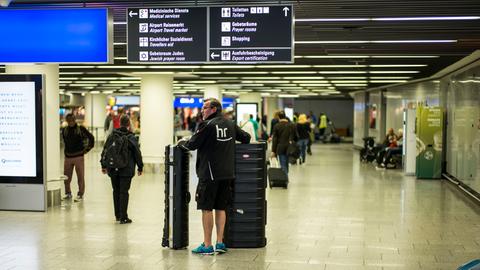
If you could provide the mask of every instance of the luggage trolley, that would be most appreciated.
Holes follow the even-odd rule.
[[[165,149],[165,213],[162,246],[174,249],[182,249],[187,247],[189,243],[188,217],[189,213],[188,209],[188,205],[190,201],[189,184],[189,151],[182,147],[177,145],[168,145]]]

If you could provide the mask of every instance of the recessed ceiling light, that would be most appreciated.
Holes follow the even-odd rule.
[[[200,68],[205,69],[252,69],[256,67],[252,65],[205,65],[200,67]]]
[[[312,66],[310,65],[257,65],[256,68],[293,68],[309,68]]]
[[[388,67],[423,67],[428,66],[425,64],[390,64],[386,65],[369,65],[369,67],[377,68]]]
[[[406,80],[371,80],[368,82],[373,83],[403,83],[408,81]]]
[[[317,73],[322,74],[365,74],[368,72],[366,71],[320,71]]]
[[[224,74],[252,74],[250,75],[257,74],[267,74],[270,72],[264,71],[240,71],[236,72],[234,71],[232,72],[224,72]]]
[[[291,94],[282,94],[278,95],[278,97],[283,98],[295,98],[299,97],[299,95]]]
[[[368,71],[368,73],[373,74],[405,74],[418,73],[421,71]]]
[[[316,68],[364,68],[368,66],[366,65],[314,65],[311,67]]]
[[[444,21],[453,20],[476,20],[480,19],[480,16],[432,16],[428,17],[394,17],[362,18],[314,18],[294,19],[295,22],[350,22],[369,21],[419,21],[442,20],[446,20]]]
[[[315,71],[273,71],[269,73],[273,74],[316,74],[319,72]]]
[[[456,40],[447,39],[443,40],[342,40],[320,41],[295,41],[295,44],[379,44],[400,43],[454,43],[458,41]]]

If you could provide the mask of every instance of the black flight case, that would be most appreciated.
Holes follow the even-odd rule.
[[[233,195],[231,207],[227,212],[227,222],[225,230],[224,240],[228,248],[253,248],[264,247],[266,243],[265,228],[267,220],[267,204],[265,191],[267,186],[266,177],[267,173],[266,166],[266,143],[254,143],[252,144],[236,144],[235,165],[235,170],[236,178],[233,183]]]
[[[165,211],[164,226],[162,242],[162,247],[169,247],[173,249],[181,249],[186,248],[189,244],[189,229],[188,231],[189,216],[188,205],[190,201],[189,184],[189,152],[180,146],[174,145],[168,145],[165,149]]]

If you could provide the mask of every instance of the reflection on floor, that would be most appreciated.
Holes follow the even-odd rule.
[[[313,145],[314,156],[308,156],[306,164],[293,166],[290,170],[291,181],[288,190],[280,189],[267,190],[268,208],[267,247],[259,249],[231,249],[227,254],[203,257],[191,254],[191,249],[202,241],[200,214],[191,202],[190,222],[190,250],[176,251],[161,247],[163,220],[163,172],[134,178],[131,191],[129,213],[134,223],[127,225],[114,224],[110,180],[100,172],[97,152],[88,155],[86,167],[87,188],[84,201],[79,203],[65,203],[45,213],[15,212],[0,212],[0,269],[270,269],[455,269],[462,263],[480,256],[480,207],[472,203],[444,181],[419,181],[412,177],[405,177],[400,170],[377,170],[369,164],[359,164],[357,151],[353,150],[351,145]]]

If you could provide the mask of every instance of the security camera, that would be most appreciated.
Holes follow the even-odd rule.
[[[10,3],[12,0],[0,0],[0,6],[4,7],[8,7]]]

